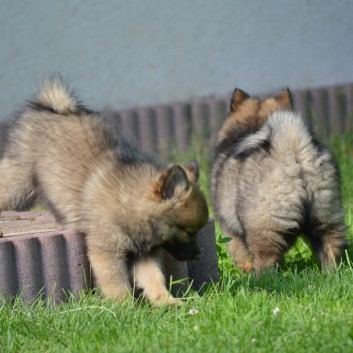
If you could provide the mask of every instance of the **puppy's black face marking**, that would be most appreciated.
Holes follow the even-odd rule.
[[[165,250],[169,252],[176,260],[181,261],[193,260],[197,259],[197,258],[200,253],[200,249],[197,243],[197,238],[195,234],[190,240],[186,242],[182,241],[177,238],[173,238],[162,246]]]

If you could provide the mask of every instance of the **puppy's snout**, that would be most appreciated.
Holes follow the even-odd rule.
[[[194,258],[190,259],[195,261],[200,259],[200,254],[197,254]]]
[[[189,243],[182,243],[166,244],[164,245],[164,249],[165,249],[171,253],[174,257],[175,258],[180,261],[194,260],[198,258],[199,258],[200,250],[196,242],[191,242]]]
[[[200,252],[201,252],[199,247],[196,247],[194,251],[194,258],[195,260],[200,258]]]
[[[187,256],[187,260],[198,260],[200,257],[200,248],[198,246],[194,246],[189,252]]]

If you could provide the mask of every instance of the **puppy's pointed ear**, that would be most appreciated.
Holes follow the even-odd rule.
[[[174,165],[163,172],[160,177],[158,184],[161,186],[159,191],[162,198],[166,200],[172,199],[177,192],[185,191],[189,188],[189,184],[188,179],[186,173],[183,168],[177,165]]]
[[[233,113],[243,101],[251,97],[245,92],[240,89],[236,88],[235,88],[232,95],[230,106],[230,112]]]
[[[280,105],[281,109],[290,110],[294,109],[293,108],[293,102],[291,93],[289,89],[290,88],[287,88],[284,90],[278,95],[275,98],[279,105]]]
[[[199,177],[199,166],[197,161],[195,160],[191,160],[184,165],[184,169],[185,168],[189,179],[192,183],[196,183],[198,181]]]

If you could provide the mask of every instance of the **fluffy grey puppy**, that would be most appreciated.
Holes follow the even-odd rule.
[[[212,193],[215,211],[217,217],[225,234],[233,238],[228,247],[236,265],[245,271],[258,270],[282,262],[284,253],[293,245],[298,235],[303,234],[308,240],[323,265],[332,265],[340,256],[345,245],[345,233],[344,214],[342,208],[338,173],[331,154],[309,131],[300,115],[291,111],[291,97],[289,91],[284,91],[280,95],[263,100],[251,98],[246,92],[236,89],[232,96],[230,113],[219,133],[212,170]]]

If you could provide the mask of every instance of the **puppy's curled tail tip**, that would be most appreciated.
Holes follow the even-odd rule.
[[[36,109],[47,110],[60,114],[66,115],[67,114],[78,112],[80,105],[77,99],[73,95],[68,86],[64,81],[62,77],[58,76],[52,76],[42,82],[31,103]]]

